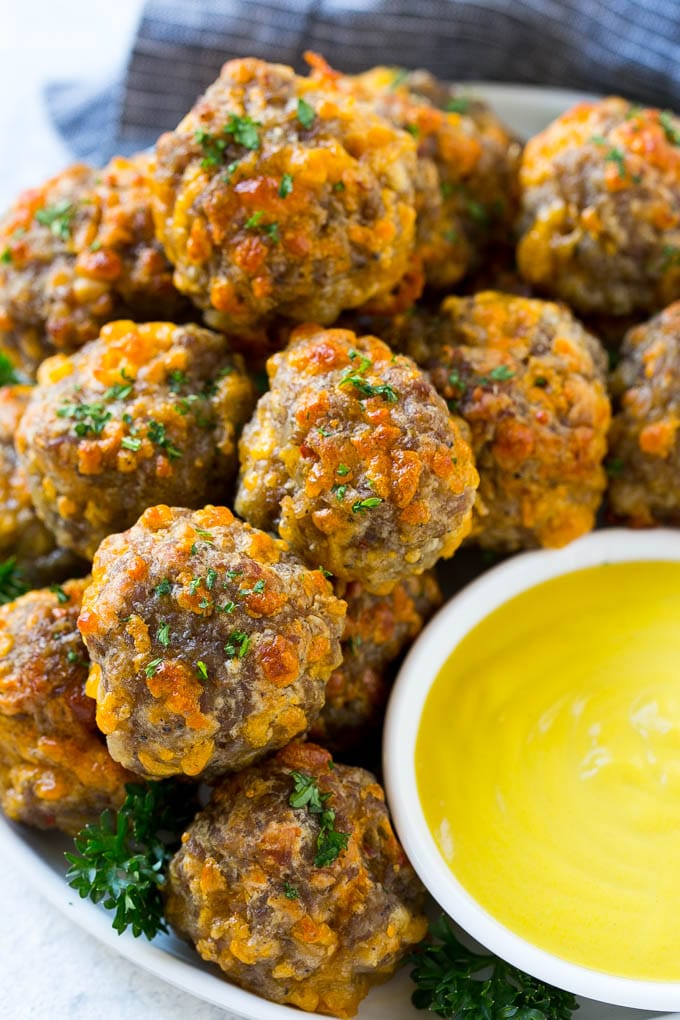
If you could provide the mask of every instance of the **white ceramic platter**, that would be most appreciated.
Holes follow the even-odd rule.
[[[78,898],[65,882],[63,853],[70,845],[67,839],[12,824],[0,816],[0,856],[10,858],[33,886],[77,924],[115,951],[169,983],[225,1010],[225,1017],[246,1020],[299,1020],[306,1015],[295,1009],[272,1004],[237,988],[222,980],[217,969],[204,963],[191,948],[173,936],[158,936],[151,944],[128,933],[119,937],[111,928],[109,914],[101,908]],[[510,127],[520,136],[528,137],[576,102],[587,97],[580,93],[528,86],[471,83],[464,86],[464,92],[487,100]],[[410,1003],[411,984],[406,969],[389,983],[373,991],[362,1004],[357,1020],[422,1020],[431,1015],[415,1010]],[[578,1020],[641,1020],[662,1015],[581,1001],[582,1006],[577,1015]]]

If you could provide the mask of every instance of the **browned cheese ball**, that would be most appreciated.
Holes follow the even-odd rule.
[[[186,304],[172,286],[172,270],[154,234],[150,195],[146,177],[147,159],[141,157],[131,160],[116,158],[102,171],[79,164],[64,170],[41,187],[24,192],[0,223],[0,348],[31,377],[41,361],[56,351],[71,352],[97,336],[102,323],[128,314],[136,318],[175,318]]]
[[[346,609],[320,571],[310,570],[288,551],[287,545],[235,519],[228,509],[209,506],[196,512],[160,506],[148,509],[132,529],[104,540],[94,559],[92,584],[85,597],[79,626],[93,662],[87,691],[97,698],[97,720],[114,758],[135,772],[150,779],[183,774],[210,778],[245,766],[304,732],[323,706],[325,683],[341,658],[340,643]]]
[[[182,846],[169,865],[166,918],[180,935],[193,943],[203,958],[218,965],[230,980],[261,997],[312,1012],[345,1018],[354,1016],[369,988],[389,978],[405,954],[424,937],[428,925],[422,911],[423,891],[394,834],[381,787],[370,772],[333,763],[330,754],[316,745],[294,743],[269,760],[222,781],[211,801],[184,833]],[[333,812],[332,829],[345,835],[334,852],[326,853],[321,817],[304,803],[304,791],[315,793],[324,810]]]
[[[611,379],[615,410],[610,433],[609,486],[609,504],[615,514],[635,526],[647,526],[663,523],[680,525],[680,302],[675,302],[651,320],[629,331],[624,340],[620,362]]]
[[[368,105],[342,94],[330,83],[298,77],[290,68],[250,58],[227,62],[218,78],[174,132],[163,135],[156,146],[155,209],[158,233],[175,268],[175,285],[209,313],[209,321],[235,332],[249,332],[276,314],[331,323],[342,309],[357,306],[377,295],[386,294],[404,276],[414,242],[416,153],[413,138],[374,113]]]
[[[333,672],[326,686],[326,701],[320,716],[312,726],[309,735],[311,739],[334,751],[351,748],[369,735],[371,729],[380,724],[390,688],[389,667],[404,649],[420,632],[423,626],[442,602],[442,595],[433,571],[401,580],[388,595],[371,595],[357,582],[336,582],[335,591],[347,604],[347,613],[341,645],[344,660]]]
[[[241,425],[248,419],[255,401],[254,389],[239,355],[231,354],[227,337],[193,325],[178,326],[168,323],[136,324],[124,320],[104,326],[100,338],[72,356],[58,355],[44,363],[17,435],[17,446],[36,509],[61,544],[90,559],[104,536],[130,526],[145,508],[163,501],[197,507],[216,497],[225,498],[237,468],[237,440]]]
[[[408,72],[395,67],[378,67],[352,78],[341,78],[318,58],[312,58],[318,79],[328,81],[338,80],[338,87],[355,94],[398,127],[409,131],[416,141],[418,154],[416,185],[416,254],[428,285],[438,288],[450,287],[478,265],[489,241],[511,238],[518,209],[518,173],[520,145],[484,103],[458,95],[452,87],[439,81],[425,71]]]
[[[419,312],[396,319],[387,338],[416,359],[427,370],[434,385],[469,428],[480,481],[472,538],[484,547],[507,551],[538,546],[560,547],[591,529],[607,482],[603,465],[611,410],[606,389],[606,356],[598,340],[587,332],[563,305],[486,291],[471,298],[447,297],[438,313]]]
[[[54,548],[54,538],[37,516],[32,503],[26,474],[18,459],[14,442],[17,428],[31,395],[30,386],[6,386],[0,388],[0,558],[14,555],[19,561],[38,559],[51,553]]]
[[[89,659],[76,626],[83,592],[89,581],[66,581],[63,586],[33,591],[0,608],[0,806],[10,818],[43,829],[58,828],[73,835],[87,823],[95,821],[104,809],[117,809],[125,798],[125,783],[135,779],[110,758],[102,735],[95,725],[95,704],[85,693]]]
[[[395,355],[381,340],[340,329],[324,330],[310,325],[294,331],[288,349],[268,359],[270,389],[259,401],[256,414],[244,430],[240,444],[241,474],[236,504],[239,514],[266,531],[275,528],[297,553],[313,565],[319,564],[341,580],[359,580],[371,593],[384,594],[404,577],[430,569],[438,558],[452,555],[468,532],[478,479],[469,445],[425,374],[408,358]]]
[[[680,120],[668,111],[641,108],[615,96],[599,101],[578,104],[529,141],[524,150],[520,174],[522,194],[521,238],[518,250],[519,269],[528,281],[552,297],[560,298],[581,312],[624,315],[637,310],[656,311],[680,296]]]

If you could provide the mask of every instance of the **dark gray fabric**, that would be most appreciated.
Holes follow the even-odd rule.
[[[544,84],[596,92],[622,94],[637,101],[680,109],[680,0],[406,0],[153,0],[146,3],[124,81],[85,98],[72,89],[51,90],[49,97],[53,116],[79,156],[99,159],[152,144],[159,131],[173,127],[218,72],[225,59],[249,54],[304,69],[304,50],[318,50],[338,69],[354,72],[379,63],[428,68],[438,76],[453,80],[486,80]]]

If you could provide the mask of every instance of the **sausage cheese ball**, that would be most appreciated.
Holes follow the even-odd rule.
[[[254,388],[245,373],[241,356],[231,354],[226,336],[191,325],[178,326],[168,323],[137,324],[124,320],[104,326],[100,338],[72,356],[58,355],[41,365],[39,380],[18,431],[17,445],[37,511],[62,545],[91,558],[104,536],[130,526],[144,509],[161,501],[200,507],[211,498],[224,496],[235,473],[237,433],[255,404]]]
[[[612,388],[617,408],[610,431],[609,502],[615,514],[638,526],[647,526],[660,523],[680,524],[680,302],[676,302],[650,321],[629,331],[624,340],[621,360],[612,378]]]
[[[342,309],[358,306],[375,295],[387,294],[405,273],[413,245],[415,214],[414,204],[415,142],[407,132],[398,130],[364,104],[337,91],[332,85],[296,76],[290,68],[253,59],[227,62],[220,76],[175,130],[160,137],[156,152],[155,185],[157,230],[175,270],[175,285],[201,307],[210,310],[209,322],[235,332],[246,332],[276,313],[300,321],[333,322]]]
[[[97,336],[102,323],[129,313],[137,318],[174,318],[184,304],[172,285],[172,271],[154,235],[145,159],[115,159],[102,171],[78,164],[70,167],[39,188],[24,192],[0,223],[0,348],[32,377],[39,362],[55,351],[71,352]]]
[[[114,758],[135,772],[150,779],[183,774],[208,778],[241,768],[305,731],[322,708],[326,681],[341,659],[339,643],[346,609],[320,571],[309,570],[288,552],[287,545],[235,519],[228,509],[209,506],[197,512],[160,506],[148,509],[127,533],[112,535],[101,544],[94,561],[92,585],[86,593],[79,625],[93,662],[87,691],[97,698],[97,720]]]
[[[603,467],[610,410],[605,384],[606,356],[598,341],[561,305],[485,291],[471,298],[446,298],[439,313],[418,313],[396,319],[390,339],[421,363],[440,393],[468,425],[481,482],[472,537],[486,548],[506,550],[538,546],[559,547],[591,529],[607,481]]]
[[[18,461],[14,440],[18,425],[31,395],[30,386],[5,386],[0,388],[0,557],[15,556],[18,560],[37,559],[50,554],[54,548],[54,539],[36,515],[31,499],[26,474]]]
[[[423,891],[393,832],[381,787],[369,771],[333,764],[330,754],[313,744],[292,744],[269,760],[222,781],[211,802],[190,825],[169,868],[166,917],[178,933],[193,943],[203,959],[216,963],[230,980],[262,997],[309,1011],[345,1018],[353,1016],[371,986],[387,980],[402,958],[425,935],[427,924],[422,912]]]
[[[0,806],[9,817],[43,829],[58,828],[72,835],[89,822],[95,821],[106,808],[118,809],[125,796],[125,783],[134,778],[110,758],[103,737],[96,728],[94,702],[84,694],[88,668],[87,653],[76,627],[83,591],[88,583],[86,579],[27,593],[13,602],[0,607]]]
[[[259,401],[256,414],[244,430],[240,445],[241,473],[236,505],[241,515],[263,530],[276,528],[291,547],[311,564],[319,564],[342,580],[360,580],[370,593],[386,593],[403,577],[429,569],[439,557],[451,555],[469,531],[471,510],[478,481],[469,445],[429,381],[410,359],[395,355],[382,341],[370,336],[358,337],[348,330],[307,326],[294,331],[288,348],[267,361],[271,388]]]
[[[310,729],[310,738],[333,750],[349,749],[364,737],[368,730],[380,722],[389,692],[388,668],[408,643],[418,635],[424,624],[441,604],[442,595],[433,572],[426,573],[401,580],[387,596],[369,595],[358,582],[336,582],[336,594],[347,602],[347,612],[342,642],[343,661],[332,674],[326,686],[326,701],[320,716]]]
[[[680,120],[667,111],[641,108],[614,96],[598,102],[577,105],[528,142],[523,155],[520,176],[522,192],[522,236],[518,250],[519,268],[528,281],[583,312],[624,315],[637,310],[655,311],[680,296]]]
[[[479,263],[485,245],[494,238],[507,239],[512,235],[518,202],[517,176],[520,147],[486,105],[457,95],[454,90],[423,71],[409,73],[397,68],[379,67],[340,83],[372,104],[377,112],[414,136],[418,149],[416,251],[422,262],[427,284],[439,288],[451,286]],[[331,77],[335,74],[317,59],[318,74]]]

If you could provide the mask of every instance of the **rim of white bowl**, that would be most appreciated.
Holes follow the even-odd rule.
[[[399,672],[388,706],[383,743],[384,775],[388,800],[395,826],[409,859],[429,892],[448,915],[477,941],[503,959],[542,980],[573,993],[609,1004],[667,1011],[680,1009],[680,982],[649,981],[615,976],[576,964],[543,950],[501,924],[471,896],[448,868],[429,830],[418,794],[415,770],[415,748],[423,707],[437,673],[458,643],[476,624],[512,597],[555,577],[606,563],[646,561],[680,561],[680,531],[665,529],[638,531],[623,529],[605,529],[590,534],[561,549],[522,553],[488,571],[443,606],[413,645]]]

